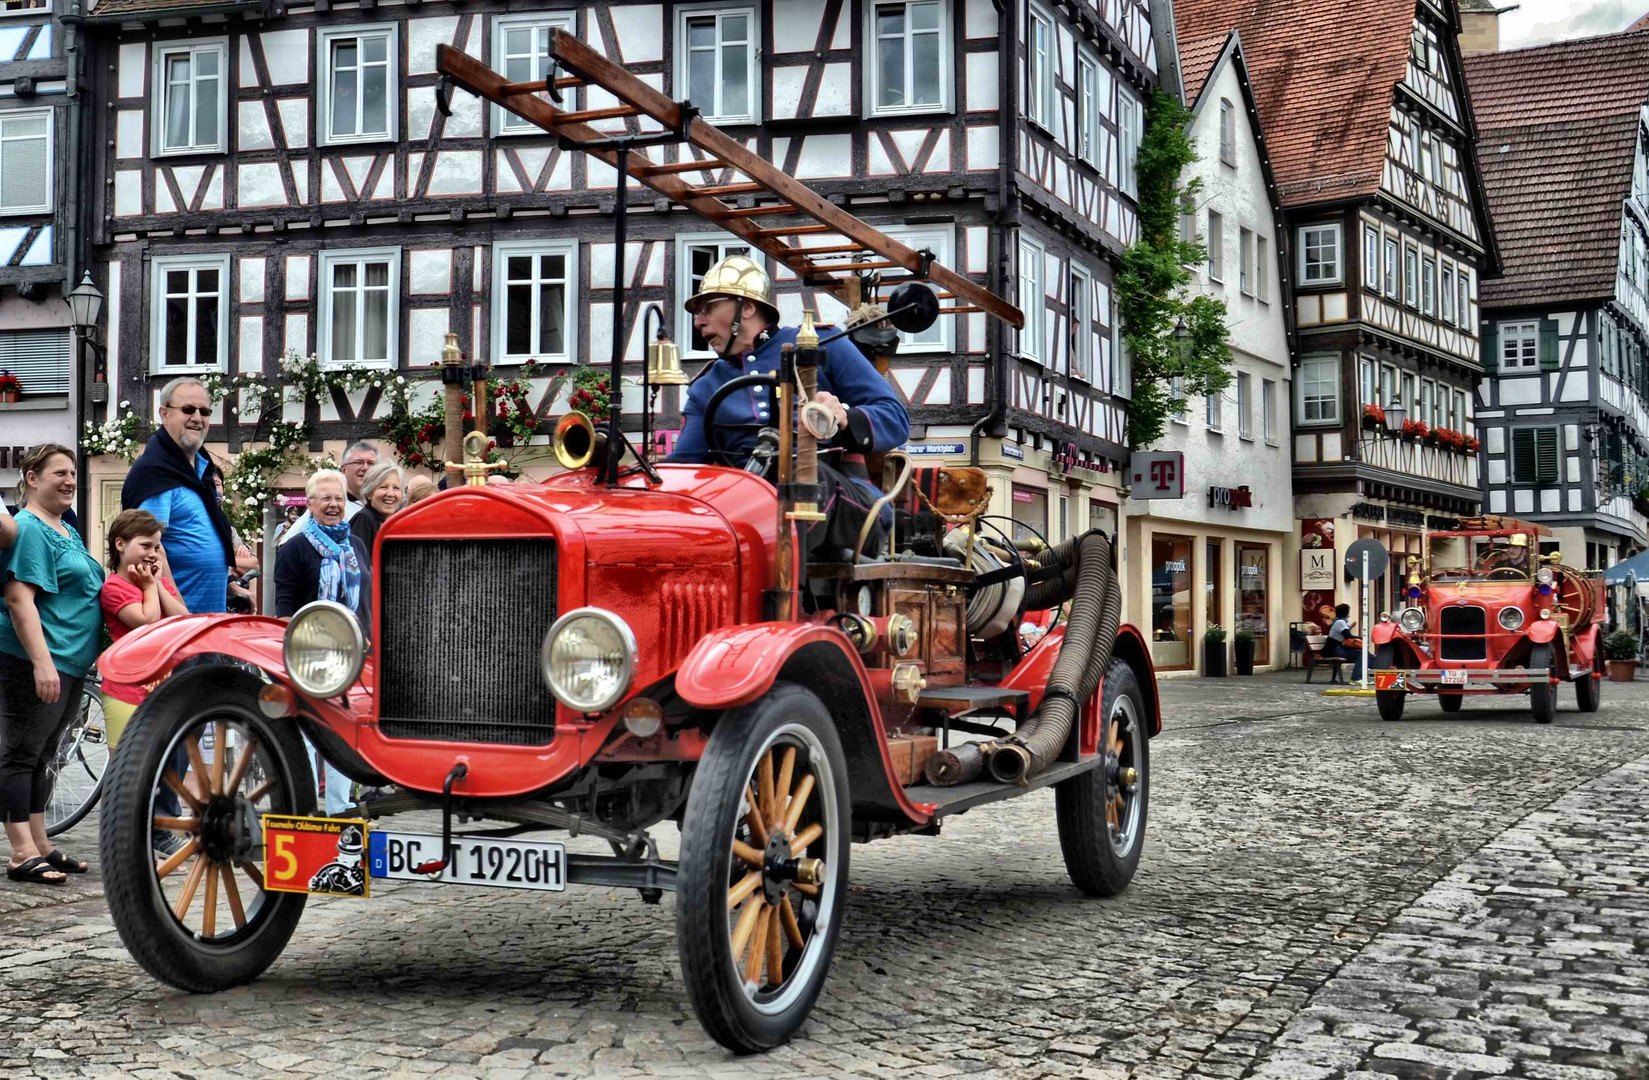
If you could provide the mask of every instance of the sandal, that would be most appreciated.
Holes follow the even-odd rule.
[[[81,874],[89,872],[89,864],[69,857],[59,849],[54,849],[43,857],[54,868],[65,873],[74,874]]]
[[[9,880],[57,886],[66,885],[67,877],[51,866],[45,857],[35,856],[14,867],[8,865],[6,875]],[[44,876],[48,874],[59,874],[55,878]]]

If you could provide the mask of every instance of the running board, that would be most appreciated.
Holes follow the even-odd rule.
[[[933,805],[932,817],[936,819],[962,813],[977,806],[1011,798],[1076,777],[1102,765],[1105,757],[1097,754],[1081,762],[1053,762],[1023,785],[998,783],[993,781],[978,781],[947,787],[921,785],[904,788],[904,793],[912,803]]]

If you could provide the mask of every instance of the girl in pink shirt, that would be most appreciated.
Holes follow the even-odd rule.
[[[164,528],[152,514],[137,508],[121,512],[108,527],[109,564],[113,569],[101,589],[101,604],[111,640],[118,641],[132,630],[169,616],[189,614],[165,568],[161,538]]]

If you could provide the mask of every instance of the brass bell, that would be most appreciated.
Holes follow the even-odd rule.
[[[660,329],[654,342],[647,345],[646,354],[648,380],[653,386],[676,385],[685,385],[688,381],[681,366],[678,346]]]

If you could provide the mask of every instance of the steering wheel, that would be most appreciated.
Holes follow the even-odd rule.
[[[775,375],[745,374],[730,379],[715,390],[707,401],[701,421],[705,436],[707,452],[715,463],[734,468],[742,467],[736,453],[724,446],[722,437],[724,432],[758,432],[762,428],[777,425],[752,423],[734,424],[721,424],[717,418],[718,411],[725,399],[733,392],[764,385],[776,391],[780,381]]]
[[[1524,581],[1528,576],[1523,570],[1512,566],[1498,566],[1488,571],[1486,575],[1488,580],[1496,580],[1497,575],[1501,575],[1506,579]]]

